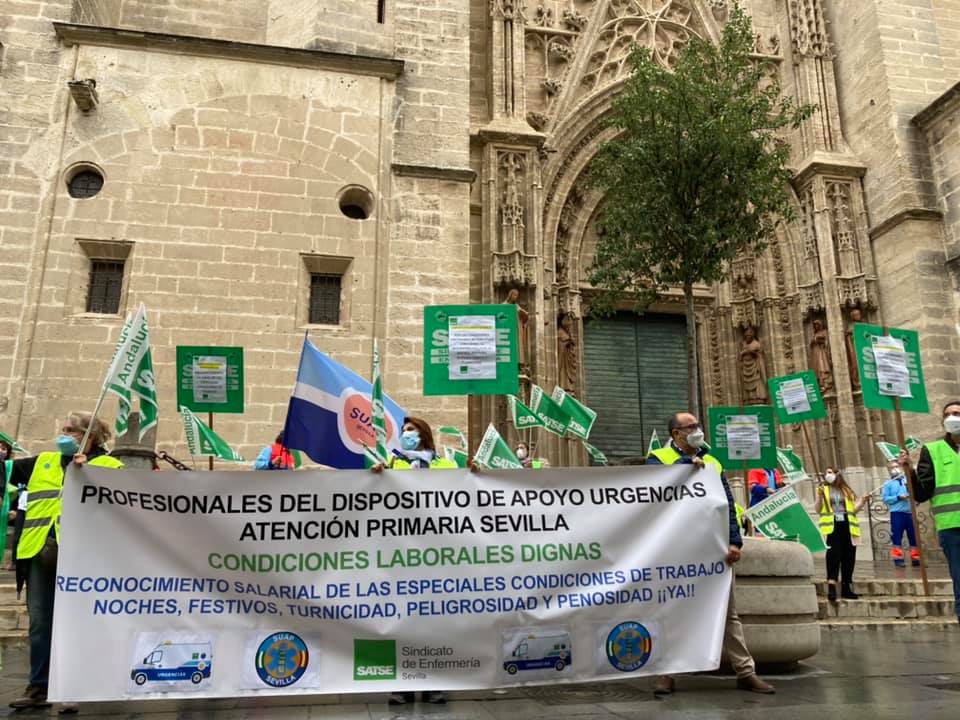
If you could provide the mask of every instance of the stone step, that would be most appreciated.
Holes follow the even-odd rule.
[[[854,580],[853,585],[854,592],[860,595],[873,597],[882,596],[893,596],[897,597],[918,596],[924,595],[922,579],[876,579]],[[929,579],[930,596],[940,596],[953,597],[953,591],[951,579]],[[827,583],[824,579],[815,582],[818,596],[827,597]]]
[[[25,588],[19,601],[17,601],[15,580],[7,582],[0,582],[0,608],[10,606],[21,605],[25,604]],[[13,574],[11,571],[10,575],[12,578]]]
[[[0,607],[0,631],[21,631],[25,634],[29,626],[29,620],[26,608],[10,607]]]
[[[846,618],[850,619],[867,618],[879,618],[902,619],[943,617],[956,618],[953,598],[920,596],[895,597],[891,596],[874,596],[851,600],[840,599],[832,602],[819,598],[819,619]]]
[[[848,619],[844,618],[833,618],[820,621],[820,627],[822,631],[837,632],[864,631],[907,632],[914,632],[927,629],[951,631],[960,630],[960,626],[955,616],[951,618],[941,617],[918,619],[863,618]]]

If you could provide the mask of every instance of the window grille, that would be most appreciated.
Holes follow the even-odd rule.
[[[339,324],[339,319],[341,292],[341,282],[342,276],[334,274],[318,273],[311,273],[309,308],[309,316],[308,320],[310,324]]]
[[[86,311],[90,313],[109,314],[115,314],[119,312],[122,285],[124,273],[124,262],[119,261],[91,260],[88,294],[87,298]]]

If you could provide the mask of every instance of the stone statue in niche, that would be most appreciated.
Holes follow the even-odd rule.
[[[813,319],[812,334],[810,345],[811,367],[815,372],[821,392],[825,394],[834,388],[833,370],[830,355],[829,340],[827,330],[822,319]]]
[[[515,305],[517,309],[518,339],[518,362],[521,367],[526,366],[529,361],[529,313],[519,302],[519,290],[513,287],[506,296],[505,303]]]
[[[861,390],[861,385],[854,342],[853,329],[853,325],[863,321],[861,308],[854,307],[850,309],[849,318],[849,322],[844,335],[845,343],[845,347],[852,388],[855,392]]]
[[[558,318],[557,340],[558,346],[558,385],[568,392],[576,392],[578,366],[577,344],[572,335],[573,325],[573,315],[562,311]]]
[[[747,327],[744,331],[739,357],[740,373],[744,405],[765,404],[768,398],[767,379],[764,350],[756,334],[755,328]]]

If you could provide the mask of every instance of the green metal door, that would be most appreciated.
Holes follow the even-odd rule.
[[[645,454],[651,431],[656,429],[662,442],[667,441],[666,424],[671,413],[687,409],[687,357],[686,326],[684,316],[672,315],[620,313],[610,318],[584,320],[584,354],[587,404],[597,412],[598,416],[589,440],[612,460]]]

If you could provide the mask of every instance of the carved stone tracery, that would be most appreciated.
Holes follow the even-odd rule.
[[[794,56],[800,57],[823,57],[827,55],[828,49],[828,43],[820,0],[790,0],[789,6],[791,37]]]

